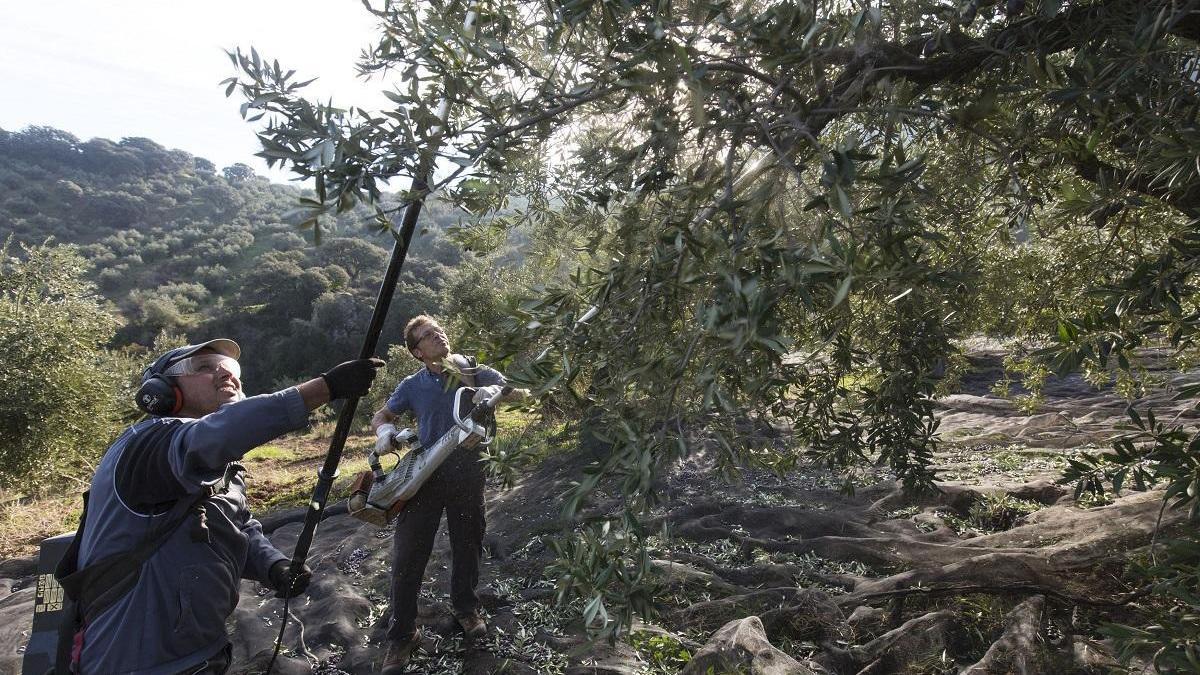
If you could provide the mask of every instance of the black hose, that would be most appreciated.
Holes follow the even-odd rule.
[[[287,624],[290,617],[289,606],[290,597],[284,596],[284,605],[280,631],[275,642],[274,650],[264,675],[270,675],[271,672],[281,649],[282,642]]]

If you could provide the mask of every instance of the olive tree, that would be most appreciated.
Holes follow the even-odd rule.
[[[415,176],[435,152],[440,171],[409,198],[443,188],[474,220],[469,235],[521,221],[534,236],[570,243],[570,269],[509,308],[509,322],[491,347],[517,378],[582,401],[602,452],[567,500],[567,514],[584,517],[578,536],[562,543],[562,588],[590,595],[589,622],[614,604],[644,610],[654,589],[624,551],[641,546],[643,516],[657,503],[656,478],[672,463],[702,447],[729,469],[755,462],[783,470],[804,459],[844,466],[866,461],[884,464],[912,491],[931,488],[938,427],[931,404],[956,339],[979,330],[1055,340],[1041,355],[1061,370],[1112,363],[1127,369],[1137,347],[1158,336],[1187,347],[1198,320],[1189,280],[1196,260],[1200,183],[1196,46],[1200,15],[1191,3],[1168,0],[864,0],[732,0],[406,2],[366,2],[382,29],[358,66],[380,82],[394,107],[377,111],[306,100],[295,74],[253,50],[229,55],[240,72],[226,84],[244,96],[243,115],[261,121],[262,156],[314,181],[316,198],[302,201],[310,226],[366,202],[385,228],[392,213],[378,205],[385,182]],[[614,481],[625,495],[625,514],[590,514],[587,495],[601,480]],[[770,442],[765,426],[790,426],[801,443],[783,449]],[[444,129],[436,113],[443,100],[451,112]]]

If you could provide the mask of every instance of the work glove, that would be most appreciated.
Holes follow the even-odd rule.
[[[369,390],[378,369],[386,365],[383,360],[376,358],[369,358],[344,362],[335,366],[319,376],[326,382],[330,392],[330,399],[356,398],[364,396]]]
[[[397,448],[398,444],[395,439],[396,427],[391,423],[381,425],[376,431],[377,439],[375,445],[375,453],[378,455],[383,455],[391,452]]]
[[[276,592],[276,597],[283,598],[289,598],[298,596],[306,590],[312,578],[312,571],[307,564],[303,564],[299,573],[293,578],[290,560],[280,560],[271,567],[268,575],[272,587]]]
[[[414,445],[418,439],[418,433],[408,428],[398,430],[391,423],[385,423],[376,430],[377,438],[375,445],[375,455],[383,455],[401,449],[406,445]]]
[[[490,385],[477,388],[472,397],[472,403],[476,405],[480,404],[490,399],[502,391],[502,385]]]

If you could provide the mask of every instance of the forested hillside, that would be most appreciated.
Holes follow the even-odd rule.
[[[219,169],[208,160],[140,138],[82,140],[65,131],[46,127],[31,127],[14,133],[0,130],[0,236],[28,244],[74,244],[92,267],[90,276],[121,319],[110,346],[151,345],[159,334],[194,339],[208,335],[227,335],[240,342],[254,363],[246,372],[246,387],[252,394],[318,370],[357,351],[391,247],[391,237],[358,212],[324,223],[320,244],[315,245],[313,229],[299,230],[293,211],[303,191],[270,182],[242,163]],[[417,312],[438,312],[462,253],[444,234],[458,220],[451,208],[433,202],[421,222],[428,230],[414,245],[383,338],[383,346],[399,342],[402,323]]]

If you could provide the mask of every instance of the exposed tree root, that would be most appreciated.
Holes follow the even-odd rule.
[[[737,593],[740,587],[731,584],[719,577],[682,562],[661,560],[652,560],[651,564],[661,575],[668,588],[679,589],[690,587],[699,587],[717,593],[728,595]]]
[[[1013,609],[1006,617],[1006,627],[1002,636],[992,644],[982,659],[962,671],[960,675],[990,675],[1004,673],[1013,673],[1019,675],[1038,675],[1049,672],[1047,657],[1041,637],[1044,619],[1045,599],[1041,596],[1035,596],[1026,600]]]
[[[770,635],[817,642],[841,638],[847,633],[846,618],[841,609],[826,594],[813,590],[806,590],[792,600],[790,604],[763,612],[760,617],[765,628]]]
[[[675,618],[682,626],[709,630],[750,614],[758,614],[772,610],[799,604],[806,595],[813,592],[791,586],[785,587],[759,590],[715,600],[695,603],[676,612]]]
[[[919,616],[865,644],[844,649],[825,643],[821,663],[835,673],[857,673],[861,675],[877,675],[900,672],[908,665],[929,655],[944,652],[955,620],[955,613],[949,610],[940,610]]]
[[[749,673],[759,675],[814,675],[812,671],[772,645],[768,639],[763,624],[756,615],[732,621],[723,626],[700,651],[696,653],[682,671],[682,675],[703,675],[709,673]]]
[[[947,565],[911,570],[880,579],[863,581],[850,595],[843,599],[843,603],[857,603],[874,597],[881,598],[894,595],[897,590],[946,585],[978,586],[991,588],[1025,586],[1040,588],[1062,588],[1068,582],[1057,574],[1040,554],[1022,552],[1005,552],[978,555]]]
[[[766,506],[710,499],[671,511],[663,518],[678,536],[701,543],[723,540],[738,543],[737,557],[716,560],[701,553],[677,552],[672,556],[687,563],[691,580],[704,581],[718,598],[691,604],[670,616],[679,630],[713,630],[756,614],[769,639],[820,645],[814,658],[832,674],[875,675],[916,670],[941,672],[969,666],[969,673],[1046,673],[1076,659],[1069,627],[1061,644],[1046,643],[1042,626],[1048,619],[1047,600],[1059,607],[1119,608],[1149,594],[1149,588],[1128,591],[1118,579],[1126,552],[1148,545],[1161,493],[1131,495],[1106,508],[1083,510],[1063,502],[1064,489],[1045,480],[1024,485],[977,489],[952,486],[910,502],[894,489],[871,500],[824,510],[804,506]],[[984,493],[1013,496],[1048,505],[1009,530],[974,536],[959,534],[945,525],[953,515],[963,519]],[[997,612],[1018,603],[1005,617],[1003,632],[988,643],[999,629],[997,613],[990,619],[957,609],[954,598],[990,596],[1000,600],[971,600]],[[833,596],[812,589],[800,596],[789,583],[820,582]],[[867,566],[865,572],[843,573],[836,563]],[[822,559],[831,563],[823,573]]]
[[[1150,594],[1154,587],[1148,586],[1138,590],[1110,598],[1102,597],[1090,597],[1064,593],[1051,587],[1028,584],[993,585],[977,585],[954,584],[950,585],[911,587],[882,592],[848,596],[838,604],[849,605],[860,602],[918,595],[929,597],[957,596],[978,594],[1001,595],[1026,595],[1035,594],[1051,597],[1067,604],[1107,608],[1122,607]]]

